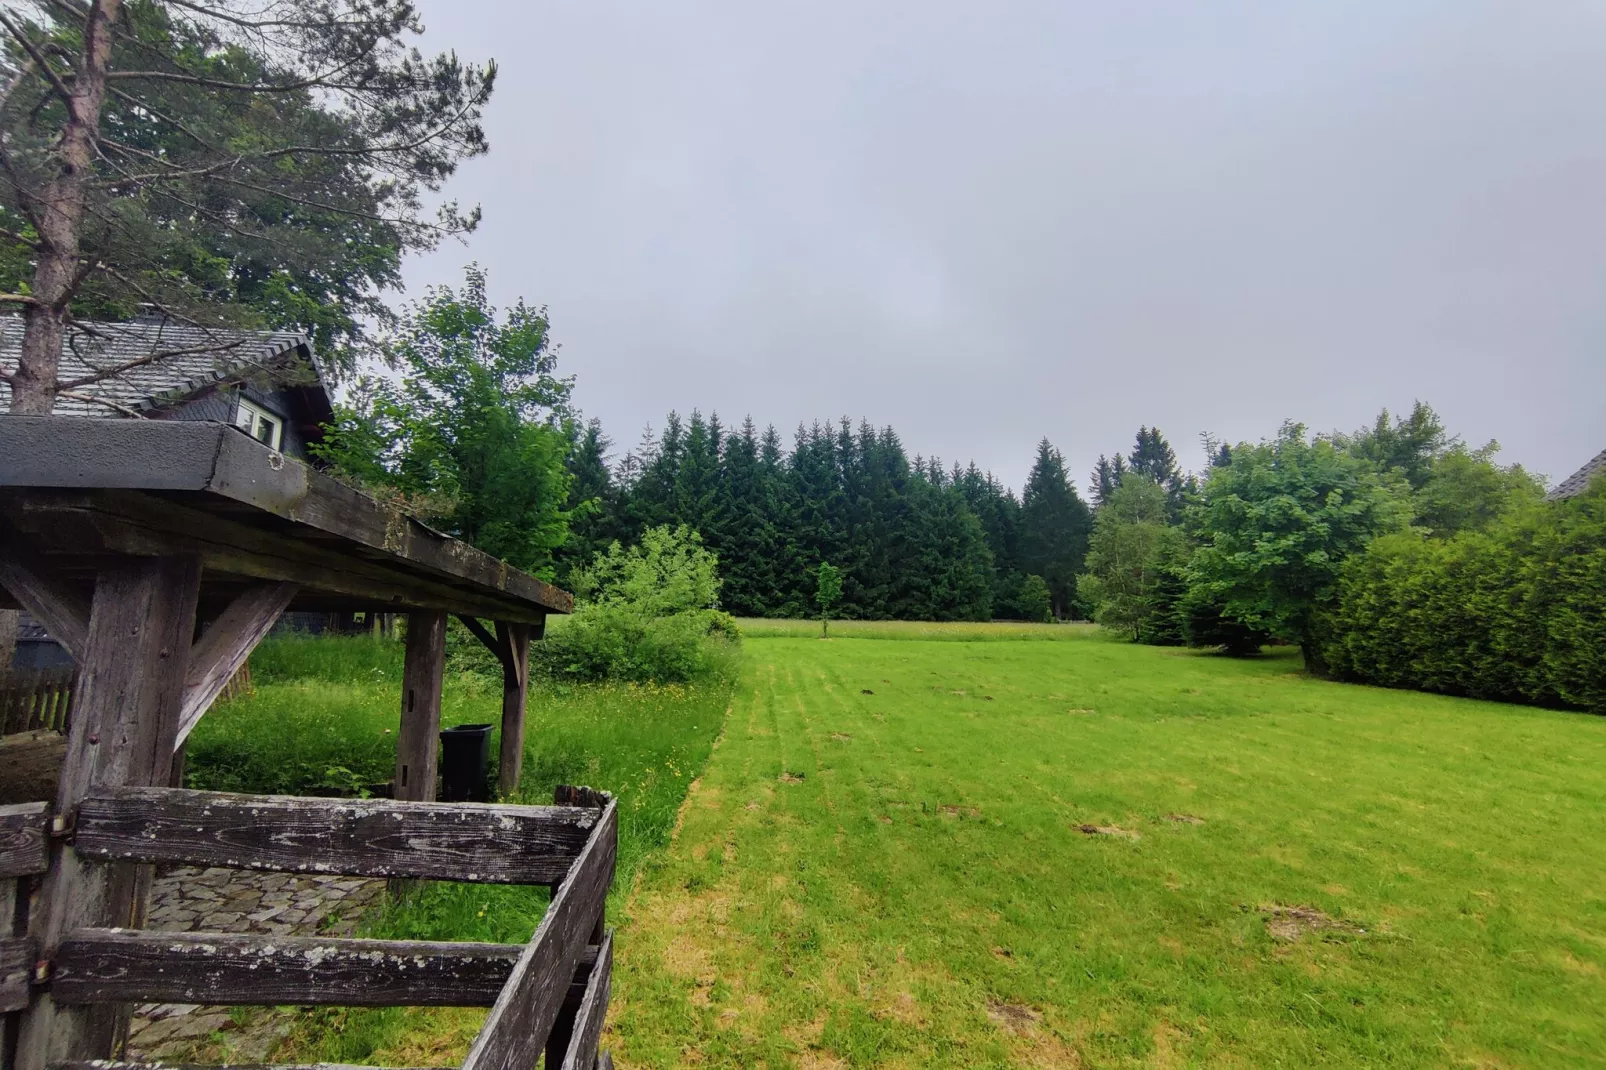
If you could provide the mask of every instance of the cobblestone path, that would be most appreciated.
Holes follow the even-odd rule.
[[[218,868],[176,867],[160,871],[153,884],[148,929],[172,932],[258,933],[276,935],[351,935],[364,910],[382,896],[386,882],[373,879],[251,872]],[[135,1008],[125,1057],[151,1061],[179,1053],[219,1033],[227,1034],[233,1062],[259,1062],[267,1059],[273,1046],[289,1031],[289,1016],[266,1007],[239,1016],[225,1008],[183,1004],[146,1004]]]

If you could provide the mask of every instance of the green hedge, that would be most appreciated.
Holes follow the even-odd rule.
[[[1338,609],[1327,616],[1325,646],[1330,669],[1336,676],[1383,685],[1606,712],[1606,479],[1598,479],[1585,495],[1520,510],[1489,530],[1439,540],[1412,533],[1384,536],[1346,563],[1340,579]]]

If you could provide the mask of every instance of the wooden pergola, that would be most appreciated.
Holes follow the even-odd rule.
[[[74,710],[54,801],[0,808],[0,1010],[7,1014],[6,1061],[27,1070],[110,1059],[133,1002],[491,1006],[465,1067],[530,1070],[544,1049],[548,1065],[591,1069],[608,997],[612,948],[602,910],[615,865],[617,819],[611,798],[587,789],[560,788],[554,807],[436,803],[436,767],[447,614],[456,614],[498,655],[504,678],[499,784],[505,797],[518,786],[523,745],[529,642],[541,636],[547,613],[570,611],[571,596],[219,424],[0,415],[0,608],[26,608],[71,652],[78,665]],[[176,750],[276,619],[285,609],[405,613],[408,620],[393,800],[329,800],[197,792],[168,786]],[[179,861],[248,869],[551,885],[553,900],[529,945],[516,946],[142,932],[151,863]]]

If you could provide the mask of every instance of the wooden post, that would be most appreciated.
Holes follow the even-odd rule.
[[[99,573],[92,601],[74,711],[56,802],[57,820],[70,824],[78,806],[92,789],[128,785],[149,786],[167,783],[196,613],[201,568],[194,557],[126,558]],[[79,928],[124,926],[135,914],[135,865],[82,861],[63,837],[55,837],[31,927],[42,959],[49,961],[66,935]],[[16,1070],[40,1070],[58,1061],[108,1058],[126,1008],[121,1006],[65,1007],[41,993],[23,1015],[16,1053]]]
[[[503,663],[504,682],[499,759],[499,796],[505,800],[513,796],[519,785],[523,760],[528,682],[528,657],[532,630],[530,625],[497,622],[497,641],[504,654]]]
[[[446,623],[445,611],[414,611],[409,613],[405,651],[401,722],[398,740],[394,799],[435,802]]]

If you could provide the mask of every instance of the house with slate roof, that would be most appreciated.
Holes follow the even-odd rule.
[[[81,322],[68,327],[58,371],[59,393],[53,414],[86,418],[209,421],[228,424],[288,456],[313,464],[307,447],[321,438],[323,425],[332,418],[332,399],[309,339],[296,332],[219,329],[183,324],[161,317],[146,317],[129,323]],[[70,655],[27,613],[20,618],[12,664],[15,668],[42,669],[73,664]],[[0,368],[15,369],[20,356],[24,320],[18,315],[0,315]],[[0,414],[10,408],[10,386],[0,380]],[[312,614],[318,620],[296,621],[302,627],[322,627],[322,614]]]
[[[1606,472],[1606,450],[1603,450],[1576,472],[1560,483],[1546,496],[1550,500],[1558,500],[1572,497],[1581,493],[1587,488],[1594,477]]]
[[[309,462],[307,445],[318,440],[332,413],[331,399],[311,343],[299,333],[208,328],[151,317],[128,323],[84,322],[68,327],[58,373],[60,388],[54,414],[98,418],[137,418],[228,423],[284,454]],[[24,330],[21,316],[0,316],[0,367],[16,368]],[[0,381],[0,413],[10,408],[10,386]]]

